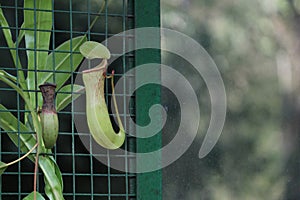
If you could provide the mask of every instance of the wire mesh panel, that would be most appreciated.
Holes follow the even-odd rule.
[[[151,14],[155,22],[149,25],[159,25],[159,1],[135,4],[134,0],[116,0],[112,1],[90,0],[51,0],[51,9],[40,9],[39,1],[27,1],[32,2],[33,8],[25,7],[26,1],[0,0],[0,7],[7,22],[7,26],[1,24],[0,39],[0,54],[1,60],[0,69],[15,76],[19,85],[24,84],[33,85],[25,91],[32,95],[35,108],[38,108],[40,99],[39,95],[38,81],[40,77],[51,77],[47,81],[58,84],[57,94],[76,94],[75,82],[77,77],[81,75],[80,68],[74,69],[78,64],[79,44],[86,40],[102,42],[113,35],[138,26],[143,26],[143,19],[137,19],[143,12],[148,10],[147,21],[151,23]],[[129,168],[136,164],[136,159],[126,155],[127,151],[136,152],[136,139],[128,135],[122,148],[125,153],[111,156],[111,151],[102,149],[102,154],[93,149],[93,140],[89,132],[78,132],[75,122],[77,117],[83,114],[76,110],[74,103],[69,105],[58,111],[59,121],[59,135],[55,146],[49,154],[54,157],[61,171],[64,186],[63,193],[65,199],[159,199],[161,195],[161,185],[160,173],[150,174],[144,176],[116,170],[110,167],[110,162],[116,162]],[[33,191],[34,185],[34,161],[29,159],[25,159],[11,166],[0,176],[1,185],[0,190],[0,199],[21,199]],[[22,124],[18,124],[16,129],[8,131],[0,128],[0,161],[7,163],[24,155],[21,135],[33,135],[35,131],[23,131]],[[0,113],[10,112],[19,122],[29,123],[27,117],[31,111],[25,104],[22,96],[7,84],[0,82],[0,105],[4,105],[6,109],[0,107]],[[127,71],[134,67],[137,55],[142,61],[143,55],[134,52],[124,53],[128,41],[126,37],[133,37],[124,35],[120,39],[124,41],[123,52],[112,52],[112,57],[118,57],[108,68],[108,74],[114,69],[116,81]],[[126,113],[126,93],[116,94],[118,101],[123,103],[119,110],[126,130],[134,132],[134,128],[126,127],[128,118],[135,118],[135,96],[131,96],[132,106],[130,115]],[[37,190],[46,197],[44,190],[44,177],[40,169],[38,173]],[[42,46],[36,42],[38,37],[49,38],[49,47]],[[105,85],[106,100],[110,103],[111,95],[111,87],[108,81]],[[33,48],[28,50],[26,42],[31,39],[23,32],[32,32]],[[44,28],[43,21],[38,20],[44,15],[49,16],[42,19],[52,21],[50,29]],[[158,183],[158,192],[149,195],[147,188],[157,187],[152,183]],[[6,31],[9,30],[14,44],[8,44]],[[50,58],[44,63],[38,59],[43,53]],[[24,19],[24,12],[32,13],[32,19]],[[33,83],[22,83],[21,70],[27,80]],[[72,85],[68,92],[61,88],[67,85]],[[134,77],[129,77],[125,80],[134,84]],[[87,139],[89,146],[83,144],[82,137]],[[61,77],[68,77],[66,82],[60,83]],[[98,158],[105,159],[107,165],[100,162]],[[33,23],[26,26],[26,20]],[[115,130],[119,129],[113,121]],[[32,60],[28,60],[31,51]],[[143,185],[139,191],[137,185]],[[160,145],[159,139],[154,141]],[[152,7],[147,8],[147,4],[152,5]],[[148,183],[152,179],[157,181]],[[41,68],[38,64],[46,66]],[[13,142],[11,137],[16,137]],[[156,13],[148,13],[154,10]],[[142,101],[137,106],[141,106]],[[115,116],[111,115],[111,120]],[[49,156],[45,154],[39,156]],[[74,95],[70,97],[75,99]]]

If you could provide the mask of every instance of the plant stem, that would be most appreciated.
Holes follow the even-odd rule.
[[[0,166],[0,170],[1,168],[5,168],[18,162],[27,157],[38,145],[38,143],[36,143],[33,148],[29,150],[26,154],[16,160],[13,161],[4,165]]]
[[[90,26],[89,27],[88,31],[87,32],[91,30],[98,19],[100,17],[99,14],[102,13],[103,9],[104,11],[105,5],[106,0],[103,0],[103,2],[100,8],[100,9],[97,14],[98,14],[92,22]],[[110,2],[110,0],[108,0],[107,2],[107,6]]]
[[[37,183],[37,178],[38,166],[39,152],[38,150],[36,156],[35,161],[34,176],[34,191],[33,189],[34,193],[34,200],[36,200]]]
[[[114,70],[112,71],[111,80],[112,93],[113,103],[116,111],[116,115],[118,122],[118,124],[120,129],[124,130],[124,128],[121,120],[120,117],[117,104],[115,94],[114,79]]]

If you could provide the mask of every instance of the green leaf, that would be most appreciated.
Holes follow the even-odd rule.
[[[14,82],[15,84],[17,82],[17,78],[14,76],[3,70],[0,70],[0,76],[2,76]]]
[[[16,146],[20,145],[20,149],[25,153],[32,149],[36,143],[36,140],[32,133],[31,135],[29,130],[24,124],[17,120],[17,119],[12,113],[7,110],[8,109],[1,104],[0,105],[0,111],[1,109],[0,116],[0,128],[1,128],[5,131],[7,131],[7,133],[10,138]],[[33,156],[31,155],[28,157],[33,160]],[[19,131],[23,134],[19,134],[18,132]],[[16,133],[11,133],[11,132],[15,132]],[[19,140],[20,137],[20,142]]]
[[[53,157],[49,157],[49,158],[53,163],[55,171],[55,173],[60,183],[62,191],[63,189],[63,180],[61,172],[54,158]]]
[[[51,33],[52,25],[52,0],[24,0],[24,28],[26,28],[25,33],[25,42],[27,50],[28,69],[27,84],[29,90],[35,90],[35,70],[43,69],[45,66],[48,54]],[[30,95],[31,103],[35,103],[35,94],[33,91]]]
[[[88,59],[93,59],[97,58],[104,59],[109,59],[111,55],[110,56],[110,51],[108,50],[106,46],[105,46],[100,43],[93,41],[87,41],[80,47],[80,51],[82,55]]]
[[[14,82],[13,81],[13,77],[10,77],[8,73],[4,73],[3,70],[1,74],[0,72],[0,80],[2,81],[14,89],[14,90],[20,94],[20,95],[24,100],[27,105],[30,108],[31,112],[33,108],[32,107],[29,101],[30,101],[27,95],[23,92],[22,88],[21,88]]]
[[[34,200],[34,192],[31,192],[30,194],[23,198],[23,200]],[[40,193],[36,192],[36,200],[45,200],[45,199]]]
[[[83,58],[83,57],[80,53],[76,54],[73,52],[79,52],[79,47],[86,41],[86,37],[84,36],[80,36],[75,38],[74,38],[65,42],[59,46],[54,50],[54,53],[49,54],[47,58],[46,67],[47,71],[48,70],[62,71],[62,73],[53,73],[49,72],[45,73],[40,73],[38,80],[38,84],[42,84],[46,82],[54,82],[55,79],[55,85],[56,83],[58,89],[60,89],[65,82],[69,79],[72,74],[79,66]]]
[[[63,182],[62,175],[56,162],[53,157],[49,157],[49,159],[52,163],[52,169],[56,175],[57,180],[60,185],[61,186],[56,188],[60,190],[54,191],[51,185],[51,184],[47,178],[45,176],[44,182],[45,180],[45,192],[50,199],[56,199],[54,195],[55,193],[53,192],[62,192],[63,188]]]
[[[9,48],[13,48],[14,47],[14,43],[13,42],[11,33],[9,25],[5,17],[2,9],[0,7],[0,21],[2,30],[6,41]]]
[[[72,84],[74,85],[67,85],[61,88],[56,98],[57,102],[57,111],[59,111],[63,109],[74,100],[78,98],[81,94],[75,94],[84,90],[84,87],[80,85]]]
[[[6,163],[0,161],[0,176],[3,174],[7,167],[6,168]]]
[[[28,114],[24,116],[26,116],[26,120],[25,124],[29,130],[33,131],[34,129],[34,125],[33,121],[32,116],[31,114],[27,113]]]
[[[41,156],[39,160],[39,165],[42,170],[44,174],[45,190],[45,192],[49,198],[49,199],[57,200],[55,199],[63,200],[64,198],[62,193],[63,189],[63,187],[62,176],[58,167],[53,157],[45,157]]]
[[[25,27],[25,23],[22,23],[20,31],[18,35],[18,37],[14,44],[15,47],[17,47],[24,37],[25,36],[25,32],[24,27]]]
[[[25,83],[25,79],[23,71],[21,70],[22,68],[20,59],[17,56],[16,50],[15,49],[16,47],[12,39],[11,31],[10,31],[8,22],[7,21],[5,17],[2,9],[0,7],[0,25],[2,28],[3,33],[7,44],[10,49],[10,52],[13,59],[15,65],[18,70],[19,82],[19,83],[23,89],[27,89],[27,87]]]

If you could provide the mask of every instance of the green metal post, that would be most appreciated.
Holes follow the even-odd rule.
[[[160,104],[161,99],[160,96],[160,85],[150,85],[139,89],[136,92],[136,122],[140,125],[147,125],[150,121],[148,115],[150,107],[155,104]],[[137,175],[137,200],[158,200],[162,199],[162,174],[161,169],[153,172],[143,173]],[[148,27],[160,27],[160,0],[137,0],[135,3],[135,28]],[[149,63],[160,63],[161,59],[160,50],[156,49],[143,49],[136,52],[136,66]],[[137,152],[150,152],[161,148],[161,132],[152,137],[143,139],[139,138],[137,140]],[[142,76],[151,76],[158,81],[160,81],[160,71],[152,71],[152,74],[145,74],[136,76],[137,81],[145,78]],[[145,165],[154,161],[150,160],[147,160],[137,157],[137,168],[141,165]],[[151,42],[156,42],[160,47],[160,32],[158,31],[156,37],[151,38]],[[136,45],[143,43],[146,38],[140,37],[136,37]],[[161,160],[161,156],[153,159]],[[157,116],[157,118],[161,118],[161,116]]]

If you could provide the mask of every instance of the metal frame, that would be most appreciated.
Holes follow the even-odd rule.
[[[144,200],[158,200],[162,199],[162,174],[161,169],[153,172],[143,173],[137,175],[137,199]],[[158,0],[147,1],[141,0],[137,0],[135,3],[135,28],[148,27],[160,27],[160,1]],[[160,85],[152,85],[146,89],[137,90],[136,95],[136,119],[138,124],[146,124],[149,122],[148,116],[149,108],[154,104],[160,104],[161,100],[160,89]],[[161,52],[157,49],[144,49],[136,51],[136,66],[148,63],[161,63]],[[161,131],[152,137],[145,139],[137,139],[137,152],[150,152],[161,148]],[[159,71],[154,71],[150,74],[144,74],[144,76],[151,76],[159,82],[161,77]],[[160,32],[157,32],[157,35],[151,38],[151,42],[156,42],[158,47],[160,44]],[[154,161],[151,160],[145,160],[142,158],[138,158],[137,165],[145,165]],[[140,37],[136,39],[136,44],[143,43],[145,38]],[[155,160],[161,160],[161,157],[156,157]],[[142,76],[135,78],[143,80]],[[163,116],[156,116],[157,118],[161,118]]]

